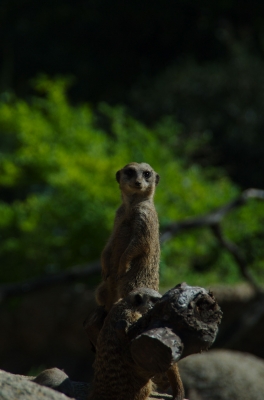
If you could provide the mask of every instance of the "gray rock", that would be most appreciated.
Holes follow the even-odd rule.
[[[245,353],[226,350],[212,350],[207,353],[203,353],[198,355],[193,355],[182,360],[178,364],[183,382],[186,392],[186,397],[190,400],[264,400],[264,361],[258,357]]]

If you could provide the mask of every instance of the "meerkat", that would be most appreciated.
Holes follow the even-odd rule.
[[[154,203],[154,196],[156,187],[159,182],[160,177],[149,164],[132,162],[128,164],[116,173],[116,179],[121,190],[122,202],[116,213],[113,230],[111,235],[101,255],[102,273],[103,282],[97,287],[96,296],[97,303],[105,308],[107,313],[116,301],[124,297],[133,290],[142,287],[146,287],[158,291],[159,287],[159,267],[160,257],[159,224],[158,218]],[[168,371],[167,376],[163,374],[157,378],[157,382],[161,382],[164,387],[164,381],[169,382],[173,390],[175,400],[182,400],[184,397],[184,392],[177,364],[174,364]]]
[[[115,303],[106,318],[97,340],[97,350],[94,365],[94,376],[91,395],[90,393],[89,400],[145,400],[149,397],[152,387],[151,376],[146,372],[137,367],[133,361],[129,348],[129,340],[126,334],[129,327],[135,322],[160,299],[161,295],[152,289],[143,288],[133,291],[126,297]]]
[[[133,162],[116,172],[116,179],[120,187],[122,198],[122,203],[116,213],[113,230],[111,235],[101,255],[102,273],[103,282],[98,287],[96,293],[96,299],[98,304],[105,307],[106,311],[109,311],[114,303],[125,296],[134,289],[141,287],[147,287],[158,291],[159,285],[159,264],[160,258],[159,225],[158,219],[153,200],[155,189],[159,181],[159,175],[153,170],[151,166],[145,163],[137,163]]]

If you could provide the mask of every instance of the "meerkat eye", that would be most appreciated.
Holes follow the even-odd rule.
[[[131,178],[135,173],[135,171],[131,168],[126,169],[124,172],[127,176],[127,177]]]
[[[150,171],[149,171],[144,171],[143,174],[144,177],[148,179],[149,177],[150,179],[151,173]]]
[[[136,304],[137,305],[141,305],[143,302],[143,298],[141,294],[136,294],[134,299]]]

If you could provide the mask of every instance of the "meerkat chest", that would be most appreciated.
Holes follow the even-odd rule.
[[[120,257],[126,249],[129,244],[130,244],[131,240],[138,241],[142,240],[142,236],[144,237],[145,233],[149,233],[150,229],[153,233],[157,230],[156,223],[156,218],[153,218],[153,211],[145,207],[136,207],[119,214],[115,224],[112,244],[113,256],[116,261]],[[153,230],[153,222],[155,227]]]
[[[120,220],[119,222],[115,228],[114,237],[114,241],[113,245],[115,253],[118,254],[122,254],[126,247],[127,247],[133,236],[133,230],[132,228],[131,219],[127,218],[122,218],[121,222]]]

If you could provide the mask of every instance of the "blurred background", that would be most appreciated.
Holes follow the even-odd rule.
[[[96,262],[111,230],[115,212],[120,202],[120,194],[115,178],[116,171],[131,161],[148,162],[161,176],[155,197],[155,203],[159,216],[161,233],[171,223],[207,214],[237,198],[243,190],[253,187],[264,190],[264,3],[258,1],[156,0],[149,1],[63,0],[2,0],[0,6],[0,308],[0,368],[17,373],[33,373],[46,367],[55,366],[65,369],[73,379],[90,380],[92,354],[81,324],[93,306],[93,290],[100,281],[99,268],[86,276],[30,290],[35,278],[44,279],[69,271],[72,267],[89,268],[91,262]],[[261,311],[252,326],[239,335],[235,328],[244,321],[246,311],[251,315],[263,299],[254,286],[245,283],[236,258],[221,245],[206,227],[181,233],[162,244],[161,271],[161,291],[183,282],[213,288],[226,314],[216,347],[247,351],[264,358],[262,332],[264,319]],[[225,237],[237,245],[243,261],[258,284],[264,282],[264,202],[252,199],[242,207],[237,208],[223,218],[221,224]],[[22,289],[17,285],[26,282]]]

